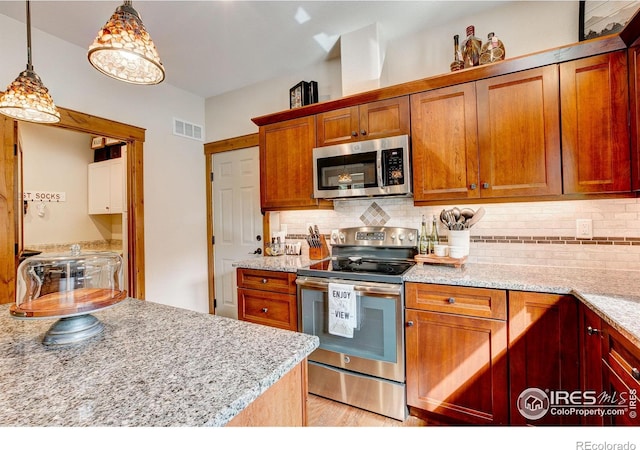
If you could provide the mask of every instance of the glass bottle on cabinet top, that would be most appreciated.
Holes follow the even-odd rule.
[[[459,44],[459,35],[455,34],[454,37],[454,60],[450,65],[450,69],[452,72],[464,69],[464,63],[462,60],[462,55],[460,51]]]
[[[466,33],[467,36],[464,42],[462,51],[464,66],[465,68],[477,66],[479,65],[479,60],[482,47],[482,43],[480,39],[475,36],[475,28],[473,25],[467,26]]]
[[[480,65],[491,63],[505,59],[506,52],[502,41],[498,39],[494,32],[488,33],[487,41],[482,47],[480,58]]]

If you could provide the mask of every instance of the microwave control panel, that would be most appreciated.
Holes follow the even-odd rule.
[[[400,185],[404,184],[404,160],[402,148],[396,148],[394,149],[385,149],[381,151],[382,161],[382,166],[383,186],[389,186]]]

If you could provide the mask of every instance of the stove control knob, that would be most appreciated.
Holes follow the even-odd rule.
[[[396,234],[394,233],[392,233],[391,236],[390,236],[392,240],[395,240],[396,238]]]
[[[339,234],[339,240],[342,242],[346,241],[345,240],[345,234],[341,232]]]
[[[411,232],[408,236],[408,240],[411,242],[412,241],[414,241],[415,237],[416,236],[412,233]]]
[[[405,235],[401,233],[398,237],[401,242],[405,239]]]

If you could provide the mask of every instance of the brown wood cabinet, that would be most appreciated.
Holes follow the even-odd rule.
[[[259,130],[260,164],[261,207],[263,211],[270,210],[323,208],[332,208],[332,203],[318,200],[313,198],[312,157],[312,150],[315,145],[315,120],[314,116],[310,116],[262,126]]]
[[[297,331],[297,311],[296,288],[295,280],[297,275],[291,272],[271,271],[253,269],[237,268],[238,319],[293,331]]]
[[[562,194],[558,87],[558,65],[543,67],[482,80],[476,82],[480,178],[478,187],[482,198],[539,196]]]
[[[580,356],[580,366],[581,390],[584,392],[588,391],[600,394],[604,389],[603,377],[602,344],[603,346],[602,319],[596,313],[582,303],[579,304],[579,334]],[[581,424],[592,426],[600,426],[604,424],[603,417],[598,415],[585,415]]]
[[[554,415],[549,413],[537,420],[526,419],[517,408],[518,397],[525,389],[532,388],[555,390],[577,391],[580,387],[578,337],[578,301],[574,296],[527,292],[509,291],[509,350],[511,424],[547,425],[556,424],[580,424],[580,415]]]
[[[409,105],[409,96],[404,96],[355,106],[333,110],[316,115],[317,127],[317,146],[324,146],[356,141],[399,135],[409,134],[410,130]]]
[[[628,51],[629,85],[630,111],[630,122],[631,164],[632,190],[636,191],[640,190],[640,40],[636,44],[631,46]]]
[[[506,291],[446,286],[410,282],[405,284],[406,302],[406,338],[407,402],[413,415],[429,417],[461,424],[507,424],[509,419],[507,372],[507,354]]]
[[[558,84],[558,66],[553,65],[416,94],[411,96],[412,138],[414,185],[414,199],[415,203],[448,199],[506,198],[558,195],[562,192],[561,171]]]
[[[607,192],[629,192],[631,188],[631,177],[630,150],[628,78],[626,50],[571,61],[560,64],[560,85],[562,132],[562,146],[564,194],[602,193]]]
[[[411,96],[411,121],[414,202],[448,199],[463,199],[478,198],[481,191],[477,188],[479,180],[477,125],[475,83],[466,83],[458,85],[416,94]]]
[[[603,321],[602,327],[603,341],[602,353],[603,357],[603,378],[605,391],[616,396],[619,400],[618,404],[622,406],[622,414],[605,416],[605,423],[613,425],[640,425],[640,419],[637,415],[640,408],[637,397],[640,393],[640,349],[634,345],[613,327],[607,323]]]

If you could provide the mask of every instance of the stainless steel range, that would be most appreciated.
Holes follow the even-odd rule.
[[[309,357],[309,392],[321,396],[400,420],[405,420],[407,416],[405,378],[404,339],[404,294],[402,276],[415,264],[417,229],[390,227],[361,227],[340,229],[332,249],[332,257],[298,270],[297,284],[299,307],[299,328],[302,332],[320,337],[320,346]]]

